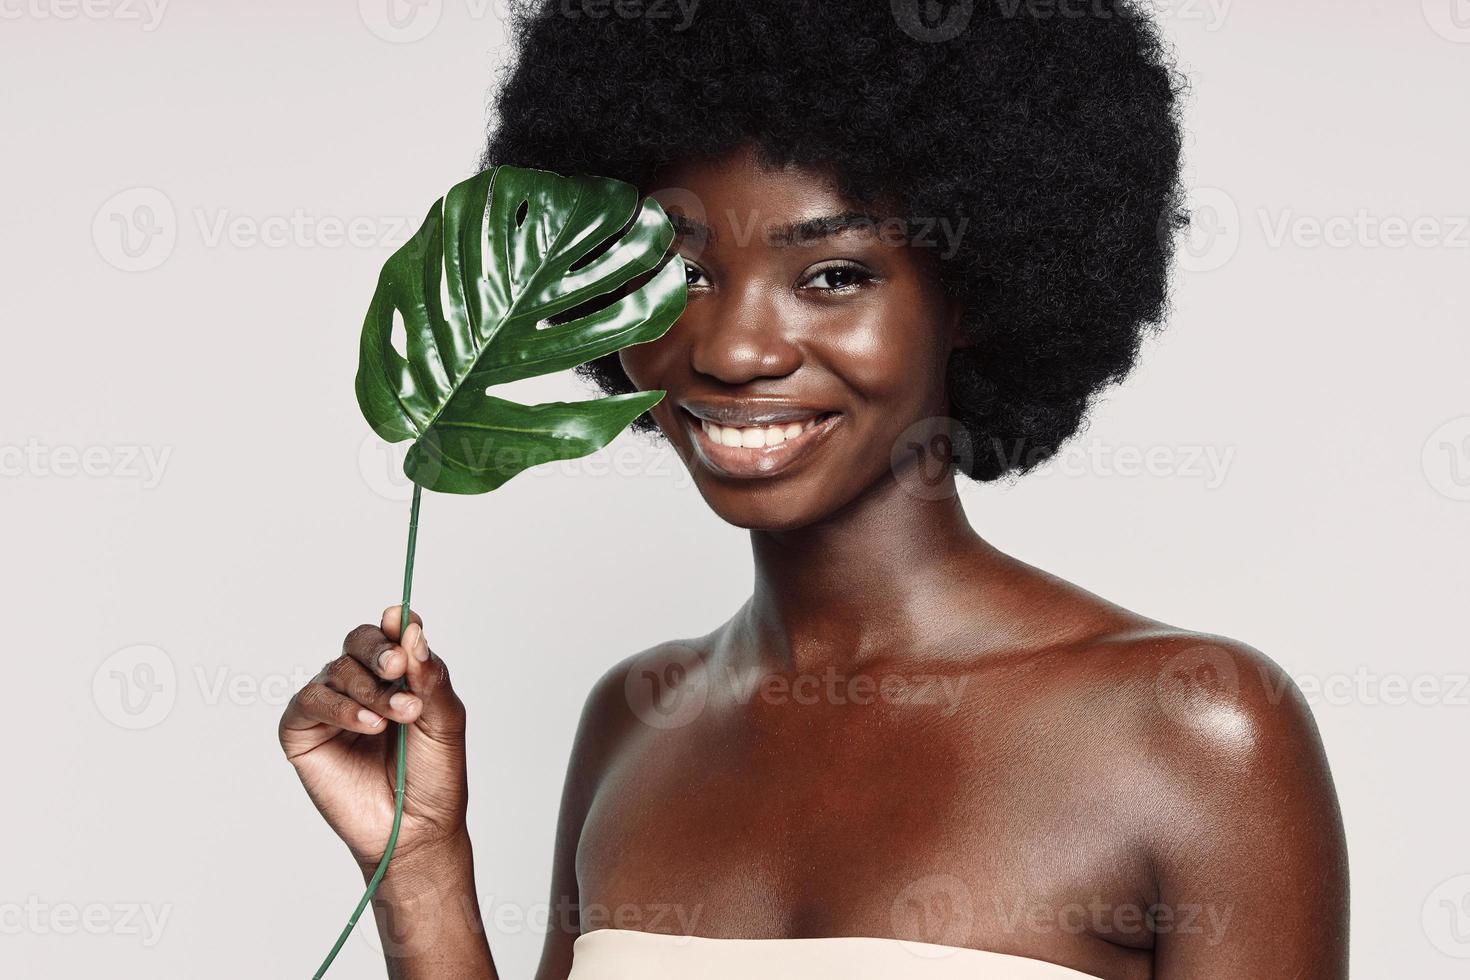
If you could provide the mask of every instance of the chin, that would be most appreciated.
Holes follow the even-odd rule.
[[[732,485],[709,479],[698,473],[695,482],[706,503],[720,519],[731,525],[753,531],[791,531],[816,523],[831,512],[825,501],[815,499],[793,486],[760,485],[752,481]]]

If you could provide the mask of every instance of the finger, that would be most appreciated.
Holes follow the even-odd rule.
[[[402,604],[396,604],[385,608],[381,621],[380,628],[385,635],[396,642],[400,637],[399,629],[402,617]],[[410,609],[410,624],[417,623],[423,626],[423,621],[416,610]]]
[[[452,686],[447,666],[428,646],[421,624],[414,624],[409,627],[405,645],[409,653],[407,679],[409,689],[422,700],[422,708],[418,726],[433,737],[463,736],[465,722],[465,708]]]
[[[398,690],[396,683],[382,681],[372,672],[354,659],[341,656],[323,671],[322,681],[328,688],[345,695],[364,707],[390,720],[407,723],[417,719],[422,707],[422,701],[412,693]]]
[[[362,734],[377,734],[385,730],[386,723],[381,715],[363,706],[353,699],[328,687],[324,682],[312,682],[297,693],[283,718],[282,727],[287,730],[300,730],[320,724]]]
[[[400,647],[379,628],[364,624],[353,629],[344,640],[342,653],[363,665],[384,680],[394,680],[402,676],[406,667],[407,656]]]

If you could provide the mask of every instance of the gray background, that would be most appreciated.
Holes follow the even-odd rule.
[[[389,18],[387,0],[325,4],[11,0],[0,3],[1,317],[0,455],[9,672],[0,890],[0,972],[7,976],[304,976],[322,957],[362,889],[347,852],[315,814],[274,740],[286,696],[335,653],[345,631],[395,600],[408,490],[361,421],[351,393],[356,334],[380,264],[448,185],[471,172],[483,135],[487,89],[505,52],[499,5],[478,0],[426,0]],[[1308,690],[1335,770],[1352,850],[1354,976],[1461,977],[1470,961],[1465,597],[1470,591],[1470,395],[1464,289],[1470,268],[1464,96],[1470,65],[1470,6],[1461,0],[1215,2],[1178,0],[1159,9],[1191,80],[1189,171],[1201,222],[1183,255],[1172,324],[1061,461],[1011,487],[964,490],[975,525],[1000,546],[1155,618],[1244,639],[1280,661]],[[751,576],[745,535],[716,521],[663,448],[627,435],[599,458],[520,478],[490,498],[425,500],[416,597],[471,709],[472,819],[482,898],[505,976],[529,977],[536,958],[560,780],[581,700],[605,666],[660,639],[706,632],[742,602]],[[335,967],[340,976],[377,975],[374,930],[360,928]],[[515,395],[576,398],[578,383],[554,378]]]

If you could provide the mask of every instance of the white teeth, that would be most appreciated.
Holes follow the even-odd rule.
[[[700,418],[701,427],[712,442],[728,447],[761,448],[777,445],[796,438],[816,424],[818,419],[814,417],[803,422],[794,422],[781,425],[743,427],[723,426]]]

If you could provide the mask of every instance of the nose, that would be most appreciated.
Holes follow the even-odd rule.
[[[697,372],[731,385],[739,385],[763,378],[780,378],[793,373],[802,362],[801,348],[790,335],[790,325],[775,302],[759,286],[753,285],[736,297],[721,303],[718,299],[704,304],[690,351],[691,366]]]

